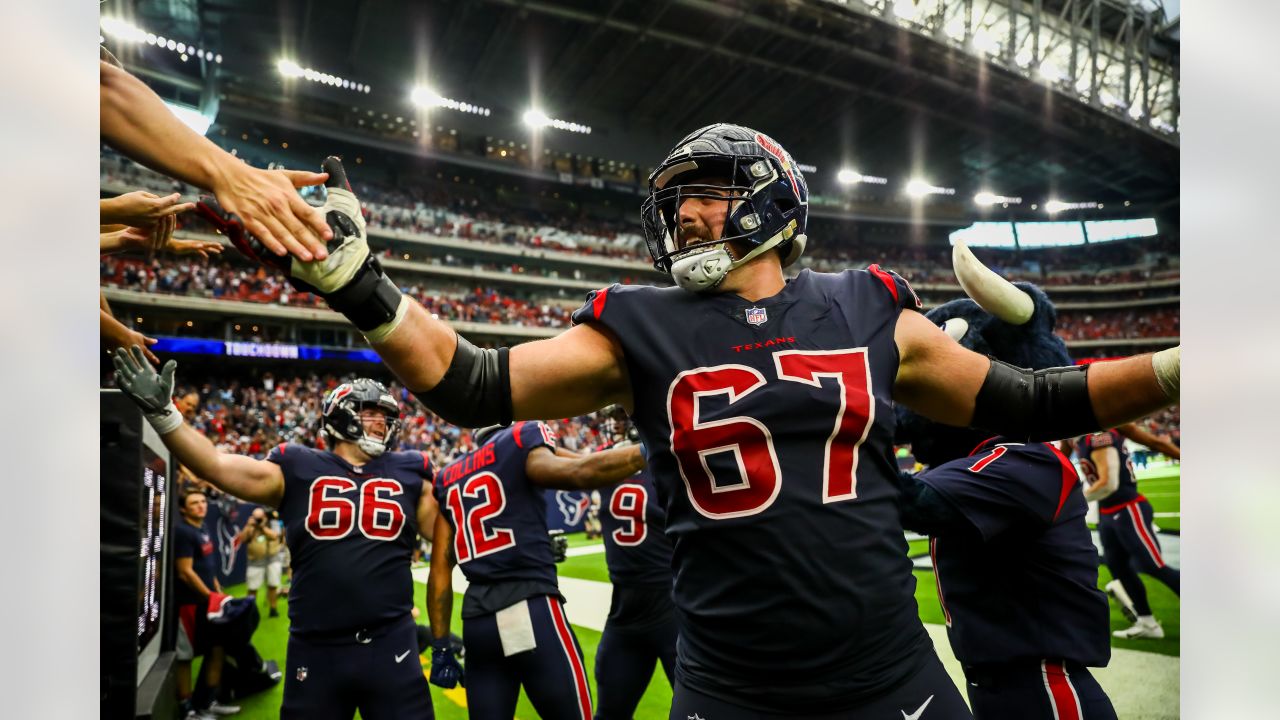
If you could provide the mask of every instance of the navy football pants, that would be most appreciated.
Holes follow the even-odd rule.
[[[870,699],[856,708],[824,714],[809,713],[786,715],[763,712],[739,706],[686,689],[677,682],[669,718],[673,720],[688,720],[696,717],[702,720],[771,720],[784,717],[802,717],[808,720],[893,720],[903,718],[914,720],[972,720],[973,716],[963,698],[935,653],[930,648],[928,660],[919,671],[905,682],[880,697]]]
[[[660,662],[669,682],[674,686],[673,674],[675,663],[677,628],[676,621],[672,617],[668,622],[641,630],[620,630],[607,620],[597,651],[595,661],[595,675],[599,697],[595,720],[630,720],[653,675],[656,663]]]
[[[514,714],[521,685],[542,720],[591,720],[592,704],[582,651],[564,613],[562,604],[558,598],[543,595],[527,598],[537,648],[508,657],[504,656],[495,613],[463,620],[466,694],[469,716],[477,718],[512,718]]]
[[[976,720],[1116,720],[1117,715],[1107,695],[1086,668],[1076,663],[1045,660],[1038,663],[1032,661],[995,667],[966,668],[968,693]]]
[[[1105,508],[1100,511],[1099,532],[1106,564],[1112,575],[1119,580],[1133,601],[1136,612],[1140,615],[1150,615],[1151,611],[1145,587],[1137,574],[1142,573],[1150,575],[1166,585],[1177,595],[1180,591],[1180,571],[1165,564],[1157,535],[1153,526],[1153,510],[1149,502],[1142,497],[1115,508]]]
[[[281,720],[352,720],[357,707],[365,720],[431,720],[434,716],[429,688],[418,651],[416,623],[407,614],[403,619],[372,633],[368,642],[358,642],[354,634],[340,642],[318,642],[291,635],[288,642],[283,703],[281,709]]]

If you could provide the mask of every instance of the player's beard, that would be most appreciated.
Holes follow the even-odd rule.
[[[687,225],[681,225],[679,229],[680,249],[684,249],[691,245],[707,242],[714,240],[709,228],[701,224],[689,224]]]

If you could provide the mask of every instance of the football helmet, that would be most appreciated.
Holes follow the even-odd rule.
[[[384,385],[374,379],[358,378],[333,388],[324,398],[321,410],[321,429],[332,437],[353,442],[371,457],[377,457],[384,453],[400,432],[400,406]],[[359,415],[360,411],[367,408],[373,408],[383,411],[386,416],[386,430],[382,438],[371,437],[365,431]]]
[[[682,139],[648,178],[648,196],[641,209],[643,231],[655,268],[669,274],[680,287],[697,293],[717,287],[728,272],[776,246],[780,251],[784,268],[800,258],[806,243],[808,192],[804,176],[784,148],[765,134],[739,125],[720,123],[699,129]],[[730,204],[720,239],[698,241],[680,248],[678,238],[680,204],[687,198],[710,198]],[[729,241],[739,241],[749,249],[735,260],[726,246]],[[728,185],[707,183],[712,178],[727,181]]]

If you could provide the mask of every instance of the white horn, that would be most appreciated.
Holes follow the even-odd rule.
[[[1020,326],[1030,320],[1034,313],[1034,302],[1029,295],[982,264],[961,240],[956,240],[953,247],[953,268],[959,283],[969,297],[985,310],[1006,322]]]
[[[944,322],[941,329],[956,342],[961,342],[968,330],[969,324],[962,318],[952,318]]]

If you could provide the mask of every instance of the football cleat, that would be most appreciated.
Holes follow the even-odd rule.
[[[1127,620],[1136,623],[1138,619],[1137,613],[1131,598],[1119,580],[1112,579],[1105,587],[1105,591],[1116,601]]]
[[[1129,628],[1113,632],[1114,637],[1125,639],[1157,639],[1165,637],[1161,624],[1152,618],[1150,619],[1144,619],[1137,620],[1134,625]]]

